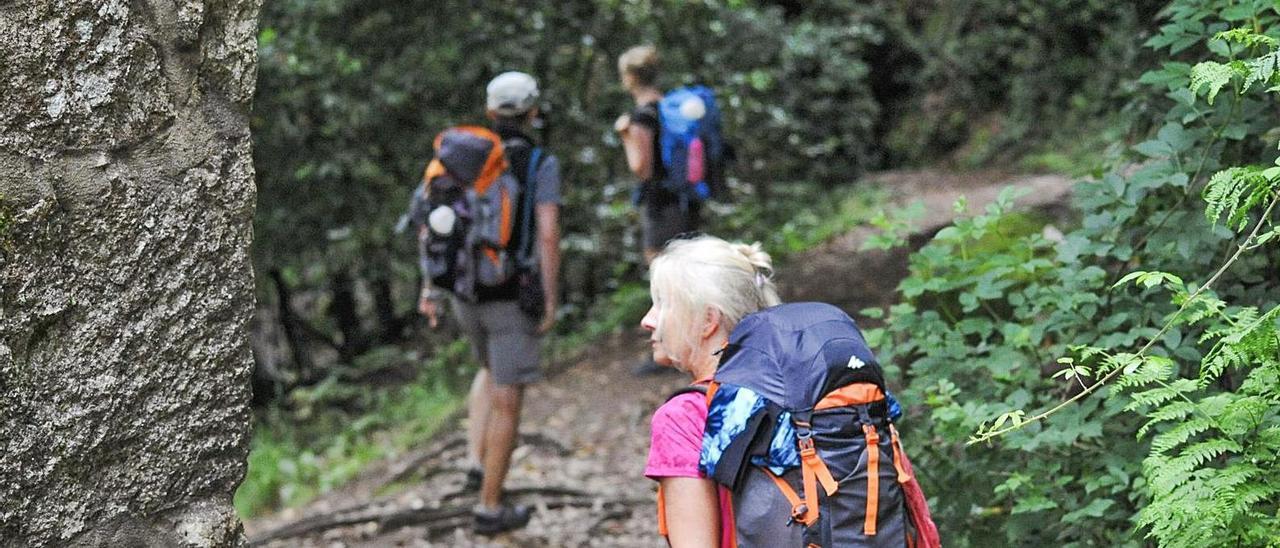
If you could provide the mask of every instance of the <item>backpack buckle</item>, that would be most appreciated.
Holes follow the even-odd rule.
[[[798,523],[804,523],[804,515],[808,513],[808,505],[802,502],[793,506],[788,520],[786,524],[788,527]]]

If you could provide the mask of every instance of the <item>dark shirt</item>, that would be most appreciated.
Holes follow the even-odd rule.
[[[667,174],[662,162],[661,135],[661,126],[659,118],[658,101],[656,101],[637,106],[630,114],[631,122],[648,128],[653,133],[652,154],[653,169],[651,177],[642,183],[641,201],[651,207],[659,207],[678,203],[679,199],[675,194],[662,188],[660,182],[666,178]]]

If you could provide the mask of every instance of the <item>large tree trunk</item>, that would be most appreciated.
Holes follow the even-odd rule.
[[[256,18],[260,0],[30,0],[0,3],[0,200],[0,537],[4,545],[225,546],[244,543],[230,497],[245,473],[251,357],[247,328],[254,297],[249,254],[254,198],[248,117],[256,70]]]

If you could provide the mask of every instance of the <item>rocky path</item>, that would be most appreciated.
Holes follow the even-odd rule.
[[[642,333],[630,332],[599,342],[549,380],[531,388],[527,396],[521,443],[515,453],[508,487],[514,500],[536,506],[537,512],[527,529],[489,539],[473,537],[468,526],[474,494],[462,492],[463,428],[457,428],[407,454],[372,467],[353,483],[304,507],[246,523],[246,530],[252,545],[338,547],[379,546],[579,546],[658,547],[667,545],[655,534],[654,484],[640,476],[647,450],[649,416],[670,392],[688,381],[675,374],[635,378],[629,372],[646,350]],[[895,285],[906,274],[906,252],[858,251],[872,229],[862,227],[789,261],[780,268],[779,281],[787,300],[821,300],[838,304],[854,315],[861,308],[891,304]],[[1065,208],[1072,182],[1061,176],[1012,177],[999,173],[946,174],[930,171],[900,171],[881,174],[872,179],[890,190],[900,206],[919,200],[925,208],[919,224],[921,239],[949,223],[955,216],[952,205],[960,195],[966,196],[972,212],[995,199],[1001,189],[1010,184],[1032,190],[1017,201],[1022,208]]]

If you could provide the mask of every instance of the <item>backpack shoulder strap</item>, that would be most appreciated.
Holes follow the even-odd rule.
[[[708,388],[704,385],[695,384],[686,386],[675,391],[669,395],[666,401],[669,401],[681,395],[692,393],[698,393],[705,396],[708,392]]]
[[[543,151],[541,147],[534,146],[530,153],[524,187],[522,191],[523,195],[521,218],[523,222],[520,257],[532,257],[533,243],[537,239],[534,233],[535,219],[534,207],[536,203],[537,189],[537,173],[543,158]]]

